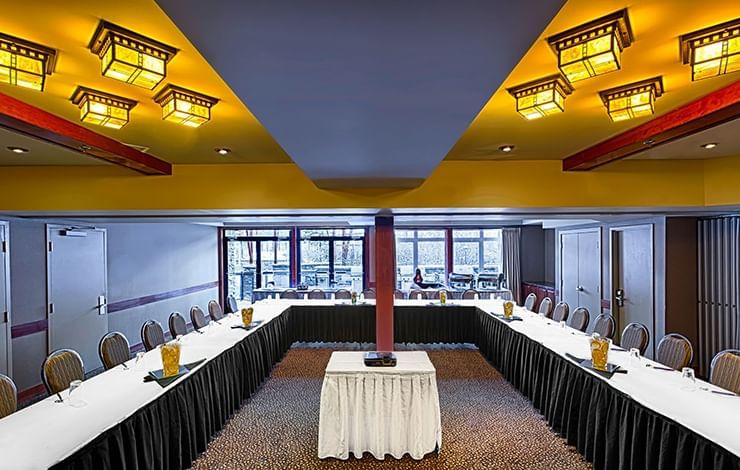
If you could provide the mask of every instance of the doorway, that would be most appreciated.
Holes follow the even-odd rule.
[[[560,232],[560,261],[561,272],[560,299],[568,304],[571,312],[580,307],[588,308],[592,322],[601,311],[601,228],[588,229]]]
[[[291,239],[290,230],[226,230],[224,241],[225,264],[227,285],[226,294],[232,295],[239,301],[254,302],[254,289],[277,289],[290,287]]]
[[[98,353],[99,340],[108,332],[108,321],[106,304],[107,296],[107,284],[106,233],[105,229],[88,228],[74,228],[52,225],[47,225],[47,289],[50,351],[65,348],[73,349],[81,355],[87,372],[94,370],[102,366]]]
[[[646,352],[646,357],[653,357],[656,342],[655,333],[654,298],[654,252],[653,225],[648,224],[635,226],[615,227],[611,229],[612,299],[611,303],[613,315],[617,324],[617,332],[614,339],[620,340],[621,331],[630,323],[637,322],[646,326],[650,334],[650,343]]]
[[[12,375],[11,334],[10,301],[9,251],[8,247],[9,229],[8,223],[0,221],[0,373],[10,376]]]

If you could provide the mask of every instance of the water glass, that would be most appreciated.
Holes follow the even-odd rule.
[[[78,398],[79,392],[72,394],[81,387],[83,381],[79,380],[74,380],[70,382],[68,392],[68,397],[67,401],[70,406],[75,408],[79,408],[85,406],[86,402]]]
[[[139,368],[143,364],[143,360],[144,356],[145,353],[140,351],[141,352],[137,352],[135,357],[134,368]]]
[[[637,348],[630,348],[629,353],[629,366],[632,367],[638,366],[641,362],[640,350]]]
[[[561,329],[566,329],[566,322],[563,320],[562,320],[559,322]]]
[[[684,384],[680,389],[687,391],[692,391],[696,390],[696,381],[695,374],[693,369],[689,367],[684,367],[682,370],[682,379],[684,380]]]

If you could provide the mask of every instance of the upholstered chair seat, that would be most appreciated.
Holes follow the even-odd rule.
[[[569,326],[582,332],[584,332],[587,330],[590,319],[590,314],[588,310],[584,307],[579,307],[571,314],[568,323]]]
[[[191,307],[190,313],[193,326],[196,330],[200,330],[204,328],[209,324],[210,320],[199,306],[195,305],[196,306]]]
[[[141,336],[142,342],[146,351],[149,351],[154,349],[165,342],[164,332],[160,323],[154,320],[149,320],[143,324],[141,331]]]
[[[628,350],[634,348],[638,349],[643,356],[649,344],[650,337],[649,331],[646,326],[639,323],[630,323],[624,329],[621,336],[620,346],[623,348]]]
[[[53,352],[47,357],[42,366],[42,380],[49,394],[55,394],[67,389],[72,381],[77,380],[84,380],[84,367],[83,362],[79,354],[75,351],[68,349],[61,349]]]
[[[711,365],[711,369],[710,382],[715,385],[740,395],[740,350],[725,350],[718,353],[713,359]]]
[[[130,346],[126,337],[121,332],[111,332],[103,336],[99,344],[99,355],[106,370],[113,368],[129,360],[130,358]]]
[[[369,289],[364,289],[362,292],[364,298],[367,299],[375,299],[376,297],[376,291],[371,288],[367,288]]]
[[[593,332],[598,334],[602,337],[611,339],[614,337],[615,329],[616,329],[615,322],[612,316],[607,314],[600,314],[595,321]]]
[[[467,289],[463,292],[462,297],[462,299],[472,300],[476,299],[477,295],[480,299],[480,296],[477,290],[473,289]]]
[[[394,292],[394,298],[397,299],[402,300],[406,298],[404,292],[398,289],[395,289]]]
[[[568,321],[569,311],[569,305],[565,302],[562,301],[557,304],[553,310],[552,315],[552,319],[557,322],[564,321]]]
[[[238,307],[237,302],[234,296],[232,295],[228,295],[226,299],[225,310],[226,313],[235,313],[238,311]]]
[[[684,336],[677,333],[670,333],[663,337],[659,343],[657,349],[656,360],[662,364],[677,370],[679,370],[690,365],[693,359],[693,348],[691,342]]]
[[[293,289],[287,289],[280,294],[280,299],[298,299],[299,295],[297,291]]]
[[[17,408],[17,389],[12,379],[5,375],[0,374],[0,419],[15,412]]]
[[[187,324],[183,316],[178,312],[173,312],[170,316],[168,322],[171,337],[176,338],[179,336],[186,335],[188,332],[187,328]]]
[[[210,300],[208,304],[208,308],[209,314],[212,320],[217,322],[221,320],[224,316],[222,308],[216,300]]]
[[[537,295],[533,293],[529,293],[526,298],[524,304],[524,308],[529,311],[534,311],[534,307],[537,301]]]
[[[321,289],[313,289],[308,293],[308,297],[309,299],[318,300],[322,300],[326,299],[326,297],[325,292]]]
[[[540,304],[538,311],[539,314],[544,316],[551,319],[553,307],[552,305],[552,301],[549,297],[545,297]]]

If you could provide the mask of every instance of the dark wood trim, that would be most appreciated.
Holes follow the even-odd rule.
[[[447,284],[449,279],[450,274],[453,272],[454,266],[454,258],[453,235],[453,229],[449,227],[445,229],[445,277],[444,284]]]
[[[44,331],[47,331],[48,327],[48,320],[46,319],[30,322],[11,326],[11,338],[15,339],[33,334]]]
[[[563,171],[578,171],[589,170],[643,151],[649,147],[655,147],[696,133],[739,117],[740,113],[740,80],[690,103],[586,149],[578,152],[564,159],[562,165]]]
[[[169,299],[185,296],[193,293],[215,288],[219,287],[219,281],[215,280],[207,283],[170,291],[115,302],[108,304],[108,313],[113,313],[153,303]]]
[[[375,218],[374,255],[376,294],[376,346],[378,351],[392,351],[394,347],[394,301],[395,279],[396,272],[395,261],[394,220],[392,216],[379,216]]]
[[[42,384],[38,384],[23,390],[18,393],[17,402],[18,400],[19,405],[23,405],[24,403],[29,401],[38,397],[44,396],[47,394],[45,386]]]
[[[290,287],[295,288],[299,282],[299,261],[298,257],[300,256],[299,251],[299,235],[298,226],[291,227],[290,248]]]
[[[172,167],[170,163],[148,154],[41,109],[0,92],[0,127],[67,148],[71,150],[121,166],[131,169],[146,175],[172,175]]]

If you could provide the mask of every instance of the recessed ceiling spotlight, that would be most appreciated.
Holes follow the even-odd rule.
[[[223,147],[221,148],[216,148],[215,151],[220,155],[224,156],[230,153],[231,151],[231,149]]]
[[[7,149],[8,150],[14,153],[20,154],[27,153],[29,150],[25,148],[12,146],[8,146]]]
[[[499,151],[507,153],[513,151],[515,147],[514,145],[503,145],[497,148]]]
[[[711,143],[707,143],[700,146],[705,149],[710,149],[715,148],[718,144],[713,142]]]

